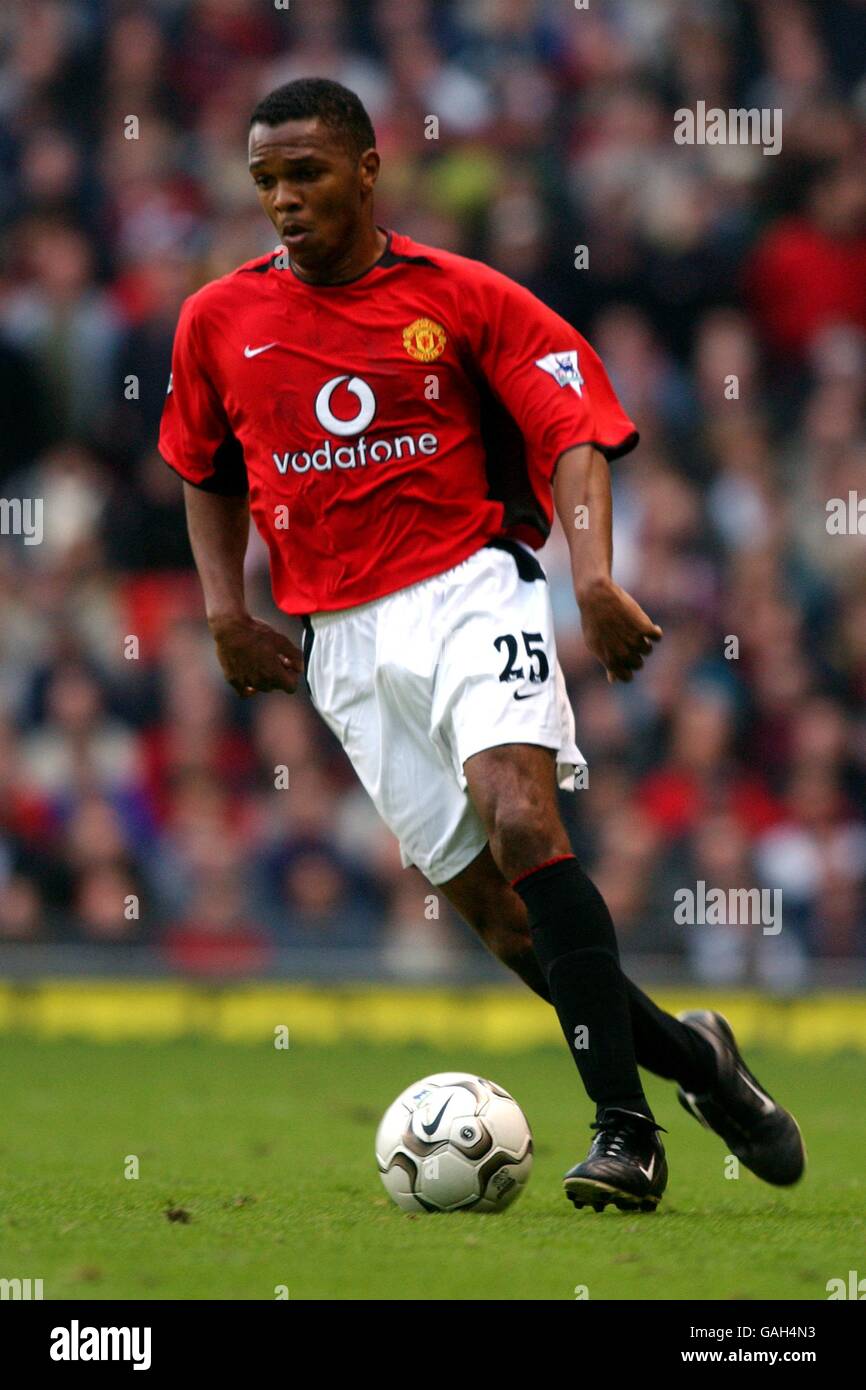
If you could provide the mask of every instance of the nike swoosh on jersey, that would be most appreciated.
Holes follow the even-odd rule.
[[[244,350],[244,356],[247,358],[252,358],[260,354],[277,345],[276,341],[254,349],[247,345]]]
[[[542,693],[541,689],[534,691],[521,694],[520,692],[515,691],[513,697],[516,700],[522,700],[528,698],[532,698]]]

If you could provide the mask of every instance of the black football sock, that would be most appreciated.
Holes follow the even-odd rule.
[[[696,1032],[660,1008],[626,976],[636,1057],[640,1066],[663,1078],[675,1081],[686,1090],[699,1094],[711,1088],[717,1077],[717,1065],[714,1051],[709,1043]]]
[[[526,905],[535,953],[547,981],[551,998],[587,1092],[599,1112],[614,1106],[653,1117],[637,1072],[626,981],[619,966],[617,945],[612,920],[602,897],[573,856],[567,857],[524,874],[513,885]]]
[[[512,956],[502,962],[508,966],[522,979],[524,983],[547,1003],[552,1005],[552,1000],[546,978],[533,949],[530,945],[518,955]]]
[[[717,1073],[715,1055],[710,1045],[697,1033],[660,1008],[625,975],[629,1001],[636,1060],[639,1066],[662,1078],[675,1081],[685,1089],[699,1094],[709,1089],[715,1081]],[[547,1003],[552,1004],[549,986],[533,949],[528,948],[506,962],[533,991]]]

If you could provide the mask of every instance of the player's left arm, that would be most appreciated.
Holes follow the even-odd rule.
[[[630,681],[662,634],[662,628],[654,624],[637,602],[612,579],[612,502],[609,466],[604,454],[590,443],[567,450],[558,461],[553,481],[555,506],[569,546],[575,594],[581,614],[583,633],[587,646],[606,669],[608,681]]]
[[[461,314],[471,354],[495,394],[517,422],[526,443],[528,476],[539,498],[548,484],[569,544],[575,589],[587,644],[604,666],[609,680],[630,681],[662,633],[630,595],[612,580],[612,510],[609,462],[629,452],[638,442],[638,431],[622,407],[597,354],[581,334],[524,287],[488,267],[476,267],[462,285]],[[587,529],[575,529],[576,507],[586,507]]]

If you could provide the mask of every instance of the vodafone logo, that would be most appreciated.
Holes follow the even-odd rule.
[[[331,438],[322,439],[314,448],[315,441],[308,440],[306,450],[292,447],[272,451],[272,458],[277,471],[283,478],[291,473],[316,475],[339,470],[365,469],[368,464],[399,464],[423,456],[432,457],[439,450],[439,438],[430,431],[397,433],[368,440],[365,432],[377,413],[378,406],[375,394],[366,381],[359,377],[343,374],[328,381],[317,394],[314,407],[316,418],[327,434],[344,438],[352,437],[352,443],[333,444]],[[333,393],[343,384],[357,402],[357,411],[352,419],[343,419],[336,416],[331,407]]]
[[[340,375],[327,382],[318,393],[315,403],[315,413],[319,422],[326,431],[340,437],[347,437],[360,434],[367,428],[375,416],[377,405],[375,396],[370,386],[362,379],[356,376]],[[345,382],[346,389],[357,398],[359,409],[352,419],[346,420],[336,417],[331,409],[331,399],[335,390]]]

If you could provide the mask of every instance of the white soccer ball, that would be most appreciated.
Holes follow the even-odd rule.
[[[430,1075],[409,1087],[389,1106],[378,1128],[375,1147],[380,1176],[391,1198],[405,1211],[439,1212],[470,1209],[483,1212],[501,1211],[517,1198],[527,1181],[532,1167],[533,1142],[529,1125],[518,1104],[507,1091],[490,1081],[471,1074],[453,1072]]]

